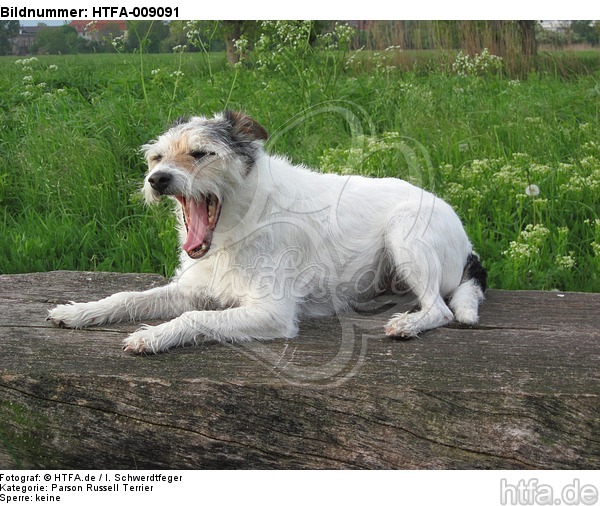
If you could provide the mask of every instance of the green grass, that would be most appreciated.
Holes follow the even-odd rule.
[[[60,269],[132,271],[172,274],[177,258],[176,239],[168,205],[145,208],[138,191],[146,168],[138,147],[155,136],[180,114],[211,114],[224,108],[243,109],[261,122],[272,133],[267,149],[328,171],[402,177],[419,183],[449,201],[461,216],[496,288],[600,291],[600,78],[593,55],[585,54],[579,65],[571,54],[569,69],[589,69],[583,74],[562,71],[545,55],[544,70],[517,81],[500,75],[456,76],[434,58],[407,71],[394,64],[397,54],[366,54],[346,68],[340,54],[322,55],[320,61],[289,62],[278,69],[228,68],[223,55],[211,55],[210,67],[205,54],[161,55],[98,55],[41,57],[27,64],[8,57],[0,60],[0,274]],[[524,189],[531,184],[540,188],[538,196],[527,196]],[[556,54],[555,63],[565,59]]]

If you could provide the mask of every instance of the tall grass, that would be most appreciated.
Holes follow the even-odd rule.
[[[138,73],[131,68],[141,69],[139,55],[100,55],[43,57],[33,60],[0,59],[0,273],[11,273],[57,269],[138,271],[171,275],[178,255],[169,204],[145,208],[138,191],[146,168],[137,148],[162,131],[178,114],[209,114],[225,108],[242,109],[257,118],[272,133],[267,149],[328,171],[402,177],[417,182],[448,200],[456,208],[489,272],[492,287],[600,291],[600,73],[564,78],[557,72],[541,72],[520,80],[508,78],[504,72],[452,72],[453,55],[432,54],[421,66],[407,70],[396,63],[407,55],[395,48],[377,53],[332,53],[318,61],[305,54],[301,63],[284,58],[277,70],[246,62],[235,68],[227,67],[224,55],[210,55],[210,68],[204,54],[143,55],[145,94]],[[335,78],[319,79],[329,74],[322,68],[311,68],[312,63],[325,64],[337,64]]]
[[[354,50],[363,47],[368,51],[380,51],[392,47],[398,50],[395,54],[394,65],[409,70],[416,68],[431,70],[433,64],[437,66],[443,65],[460,50],[470,55],[480,53],[487,48],[491,53],[502,57],[504,61],[503,70],[509,77],[524,77],[533,69],[543,73],[551,73],[566,77],[600,70],[600,58],[597,50],[582,51],[574,50],[548,51],[548,47],[539,44],[539,51],[536,60],[523,54],[522,36],[518,22],[497,20],[487,21],[480,20],[446,21],[442,20],[432,21],[387,20],[367,22],[366,30],[358,31],[352,42]]]

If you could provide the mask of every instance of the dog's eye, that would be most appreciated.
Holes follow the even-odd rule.
[[[213,154],[215,154],[207,151],[195,150],[190,153],[190,155],[197,161],[209,155]]]
[[[154,163],[158,163],[162,160],[163,156],[161,155],[154,155],[149,158],[149,162]]]

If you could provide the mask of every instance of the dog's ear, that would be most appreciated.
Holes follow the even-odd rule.
[[[247,139],[265,141],[268,139],[268,133],[259,123],[249,116],[240,112],[227,110],[223,113],[224,118],[232,127],[235,133]]]

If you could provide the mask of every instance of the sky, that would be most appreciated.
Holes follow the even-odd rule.
[[[69,21],[65,21],[43,20],[21,20],[21,25],[24,26],[36,26],[39,24],[38,23],[42,22],[49,26],[59,26],[64,24],[68,22]]]

